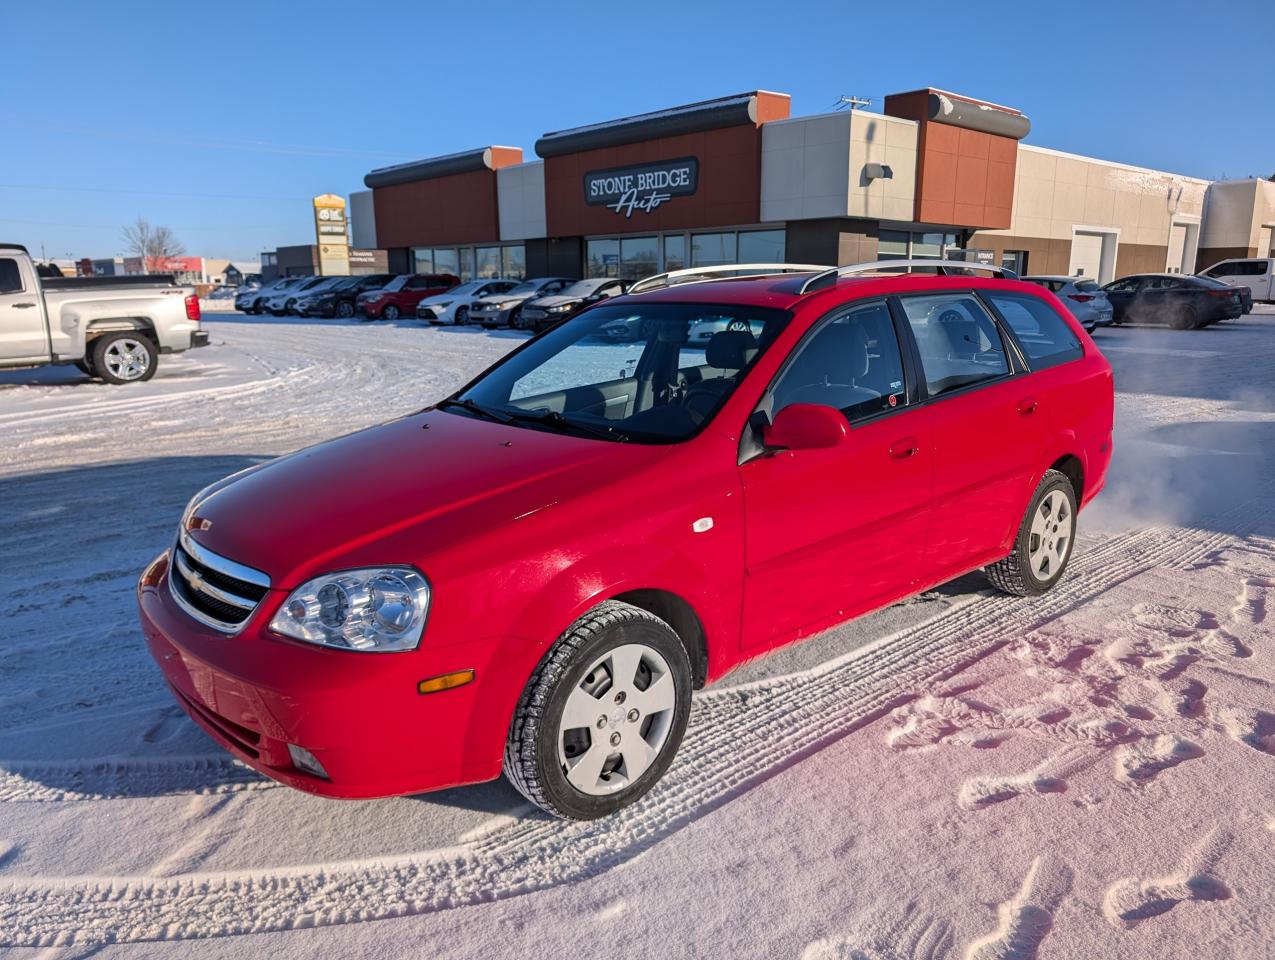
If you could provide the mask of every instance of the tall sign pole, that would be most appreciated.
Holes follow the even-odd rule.
[[[319,254],[319,274],[325,276],[350,276],[349,249],[345,198],[330,194],[313,197],[316,237]]]

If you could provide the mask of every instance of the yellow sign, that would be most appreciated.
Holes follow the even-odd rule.
[[[328,194],[314,197],[313,201],[316,238],[319,254],[319,273],[325,276],[346,276],[350,274],[349,253],[346,213],[346,202],[343,197]]]

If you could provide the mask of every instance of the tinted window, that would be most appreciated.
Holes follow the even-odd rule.
[[[1090,280],[1080,280],[1075,283],[1075,287],[1078,291],[1086,293],[1094,293],[1101,289],[1096,281]]]
[[[1002,341],[994,323],[976,299],[968,294],[942,294],[938,295],[901,298],[901,303],[917,340],[929,396],[935,396],[1008,374],[1009,368]]]
[[[905,389],[900,349],[888,308],[882,301],[857,306],[823,322],[801,346],[772,389],[773,401],[772,416],[786,406],[797,403],[813,403],[836,407],[852,420],[876,414],[900,403]]]
[[[989,292],[987,298],[999,312],[1014,334],[1034,370],[1082,357],[1083,351],[1079,339],[1068,324],[1045,301],[1027,295]]]
[[[0,293],[11,293],[23,291],[24,287],[16,259],[10,258],[0,258]]]
[[[1141,278],[1133,277],[1125,278],[1108,285],[1106,289],[1111,292],[1120,293],[1134,293],[1137,289]]]
[[[1267,261],[1256,260],[1252,261],[1239,261],[1217,265],[1207,271],[1207,276],[1256,276],[1265,275],[1267,268]]]

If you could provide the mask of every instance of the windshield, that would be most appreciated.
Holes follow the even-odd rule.
[[[728,305],[652,303],[595,307],[532,341],[493,368],[444,407],[450,412],[511,422],[517,425],[609,439],[659,443],[676,442],[695,434],[716,412],[789,320],[790,314],[779,309]],[[692,338],[692,329],[707,327],[713,332],[699,339]]]
[[[401,275],[396,277],[387,283],[381,288],[383,291],[390,292],[402,289],[411,277],[411,275]]]
[[[1210,289],[1218,289],[1231,290],[1230,286],[1222,282],[1212,278],[1206,277],[1191,277],[1190,280],[1195,282],[1195,285],[1206,287]]]
[[[578,281],[559,292],[562,296],[571,297],[586,297],[591,295],[599,289],[602,285],[613,281],[609,278],[596,278]]]
[[[510,296],[529,294],[536,292],[542,285],[544,281],[529,281],[520,283],[506,292]]]
[[[327,284],[331,282],[329,278],[319,277],[314,277],[303,284],[297,289],[302,290],[310,290],[323,285]]]
[[[461,296],[473,294],[483,286],[486,282],[473,281],[465,283],[453,288],[447,292],[447,296]]]

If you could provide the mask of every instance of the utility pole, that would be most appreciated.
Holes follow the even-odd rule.
[[[872,99],[848,95],[841,95],[834,104],[834,109],[839,110],[847,107],[852,111],[861,107],[867,107],[872,103]]]

